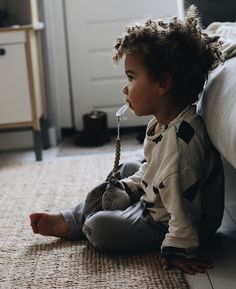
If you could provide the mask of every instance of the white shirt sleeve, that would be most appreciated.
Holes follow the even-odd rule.
[[[186,253],[193,251],[198,247],[199,243],[198,225],[201,213],[201,200],[199,190],[200,190],[201,180],[198,174],[193,171],[195,170],[185,169],[174,173],[167,177],[162,183],[162,188],[158,189],[164,206],[170,216],[169,223],[169,228],[161,247],[171,247],[182,248],[186,250]]]

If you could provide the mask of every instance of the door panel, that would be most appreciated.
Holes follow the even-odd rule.
[[[168,18],[177,14],[177,1],[171,0],[151,0],[147,1],[141,0],[98,0],[68,0],[66,3],[70,61],[72,80],[72,86],[76,124],[76,129],[82,129],[82,115],[91,111],[97,108],[108,113],[108,123],[109,127],[116,127],[115,111],[122,105],[124,96],[122,90],[126,80],[122,67],[122,61],[117,68],[112,61],[113,47],[117,37],[122,33],[124,28],[127,24],[149,16],[159,18]],[[145,125],[151,117],[136,117],[132,113],[128,113],[129,119],[121,124],[124,126],[130,126]]]

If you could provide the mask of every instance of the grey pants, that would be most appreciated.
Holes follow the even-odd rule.
[[[118,252],[138,252],[144,250],[160,249],[161,244],[168,229],[164,225],[153,220],[141,202],[138,202],[123,211],[119,210],[111,211],[100,211],[90,215],[86,219],[83,213],[84,202],[82,202],[74,208],[60,212],[69,228],[70,234],[70,240],[79,240],[86,237],[90,243],[96,248],[100,250],[113,253]],[[141,164],[137,162],[127,162],[122,165],[120,170],[122,179],[136,172],[139,168]]]

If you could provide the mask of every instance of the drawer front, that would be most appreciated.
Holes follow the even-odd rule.
[[[0,45],[13,44],[22,43],[26,42],[25,32],[23,31],[11,31],[9,32],[1,32],[0,35]]]
[[[0,88],[1,86],[0,95],[0,124],[6,124],[20,122],[32,121],[31,107],[31,103],[29,87],[28,71],[27,66],[25,48],[25,44],[0,45],[0,65]],[[2,50],[6,53],[1,53]]]

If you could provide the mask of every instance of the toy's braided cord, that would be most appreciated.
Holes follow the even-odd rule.
[[[118,173],[119,167],[120,155],[121,147],[121,143],[119,135],[119,132],[117,135],[115,146],[115,158],[113,170],[113,175],[116,175],[117,171]],[[120,120],[119,119],[117,120],[118,124],[118,130],[119,128],[119,122]]]
[[[112,174],[112,178],[118,179],[120,178],[119,173],[119,166],[120,156],[121,148],[120,131],[120,123],[121,117],[124,113],[128,107],[127,103],[126,105],[124,105],[118,110],[116,114],[117,118],[117,136],[115,146],[115,159]]]

